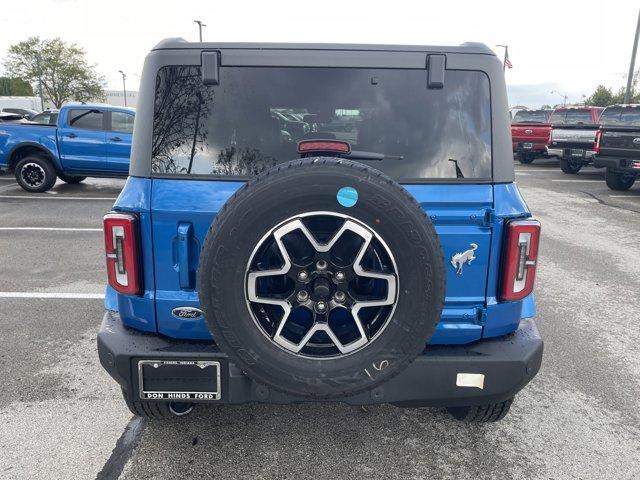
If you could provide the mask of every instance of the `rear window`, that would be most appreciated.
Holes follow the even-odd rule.
[[[614,126],[640,126],[640,108],[606,108],[604,111],[600,119],[600,124]]]
[[[103,130],[103,113],[96,110],[86,110],[88,109],[79,110],[73,109],[69,111],[68,118],[68,123],[71,128],[74,128],[90,130]]]
[[[349,142],[353,150],[381,153],[394,157],[379,161],[362,161],[401,181],[420,181],[463,178],[491,180],[491,118],[489,81],[485,73],[472,71],[447,71],[444,89],[427,89],[427,70],[328,68],[221,67],[219,86],[203,86],[199,67],[171,66],[159,70],[156,84],[152,152],[152,169],[155,175],[177,174],[251,177],[279,163],[299,158],[296,143],[304,139],[335,139]]]
[[[522,123],[526,122],[533,123],[546,123],[549,118],[548,112],[540,111],[518,111],[513,118],[512,123]]]
[[[594,123],[591,116],[591,112],[587,110],[566,110],[562,111],[556,111],[552,114],[551,118],[550,123],[563,125],[562,124],[572,125],[579,124],[592,124]]]

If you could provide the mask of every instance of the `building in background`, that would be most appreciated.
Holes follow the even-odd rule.
[[[40,112],[42,110],[41,107],[40,98],[37,96],[0,96],[0,109],[7,108],[21,108],[33,110]]]
[[[111,105],[118,106],[125,106],[123,91],[121,90],[105,90],[106,103]],[[126,91],[126,106],[135,108],[137,104],[138,92],[136,91]]]
[[[38,111],[42,111],[39,96],[0,96],[0,109],[5,108],[24,108]],[[105,90],[105,99],[96,103],[105,103],[116,106],[124,106],[124,96],[122,90]],[[137,104],[138,91],[127,91],[127,106],[135,108]],[[45,100],[44,105],[44,110],[56,108],[51,102]]]

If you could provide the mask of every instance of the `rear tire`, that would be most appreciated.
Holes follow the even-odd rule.
[[[616,171],[608,167],[605,174],[605,180],[607,185],[611,190],[620,191],[625,191],[631,188],[634,183],[636,179],[636,175]]]
[[[191,413],[194,407],[194,404],[182,402],[156,402],[152,401],[148,402],[134,401],[130,400],[126,391],[122,388],[122,394],[126,404],[130,411],[135,415],[149,419],[156,420],[166,420],[178,417],[183,417]]]
[[[49,160],[43,157],[32,155],[24,158],[17,163],[14,173],[17,183],[26,191],[32,193],[42,193],[52,188],[56,181],[57,177],[55,169]]]
[[[581,161],[567,160],[569,159],[562,158],[560,161],[560,167],[562,171],[567,174],[577,174],[581,169],[583,165]]]
[[[527,153],[519,152],[518,155],[518,159],[521,164],[530,164],[534,161],[535,157],[535,155],[531,153]]]
[[[62,174],[59,173],[58,176],[61,180],[68,184],[76,184],[80,183],[87,178],[84,176],[74,176]]]
[[[496,422],[504,418],[509,411],[514,398],[513,397],[502,402],[474,406],[458,407],[448,407],[447,410],[455,419],[470,423],[487,423]]]

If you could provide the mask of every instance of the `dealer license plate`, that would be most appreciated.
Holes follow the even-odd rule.
[[[221,399],[221,369],[220,362],[208,360],[140,360],[138,364],[139,386],[140,399],[148,400],[199,401],[215,401]]]
[[[583,157],[584,155],[584,150],[582,149],[571,149],[571,156],[576,157]]]
[[[522,146],[523,144],[523,149],[532,149],[533,147],[533,143],[523,143]]]

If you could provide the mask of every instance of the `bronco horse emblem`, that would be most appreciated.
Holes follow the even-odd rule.
[[[461,276],[462,272],[462,268],[464,264],[471,264],[472,261],[476,259],[475,254],[474,254],[478,247],[478,245],[472,242],[470,245],[471,248],[463,252],[457,253],[452,256],[451,261],[452,266],[456,269],[456,274]]]

